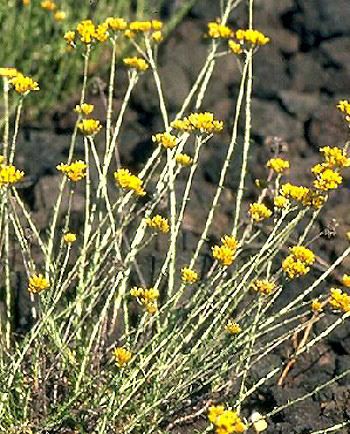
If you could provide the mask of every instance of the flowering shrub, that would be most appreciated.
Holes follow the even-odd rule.
[[[247,203],[244,196],[251,139],[253,64],[255,53],[269,43],[269,37],[252,27],[253,1],[249,2],[248,29],[233,29],[227,21],[239,2],[226,0],[220,21],[209,23],[204,32],[209,52],[188,96],[177,114],[170,120],[156,59],[157,47],[162,39],[163,23],[157,20],[128,22],[125,18],[111,16],[97,24],[92,20],[84,20],[61,34],[72,57],[83,53],[84,62],[81,98],[74,110],[76,121],[67,159],[55,168],[61,173],[56,200],[49,218],[47,231],[41,231],[36,220],[18,193],[17,187],[27,176],[15,165],[17,137],[21,114],[40,87],[36,81],[13,68],[0,68],[3,85],[5,119],[0,164],[0,190],[1,280],[5,314],[1,322],[0,430],[6,432],[19,426],[38,432],[64,432],[65,428],[98,433],[138,433],[169,432],[185,421],[197,419],[205,425],[205,430],[223,434],[246,432],[252,426],[258,432],[265,430],[271,417],[346,375],[347,371],[305,395],[276,406],[266,414],[248,413],[250,399],[261,387],[283,382],[298,356],[312,348],[350,316],[349,274],[342,277],[342,288],[325,289],[318,298],[309,299],[350,253],[349,245],[333,263],[325,265],[317,255],[311,230],[328,199],[342,184],[342,174],[350,165],[347,144],[340,148],[327,146],[320,149],[321,162],[309,170],[313,181],[305,186],[294,185],[287,180],[294,167],[278,154],[266,161],[266,181],[252,203]],[[158,93],[159,113],[163,126],[159,132],[149,131],[149,141],[154,143],[153,152],[137,174],[122,165],[118,157],[118,140],[126,111],[141,74],[154,81]],[[221,168],[219,182],[208,207],[205,222],[188,261],[180,255],[179,246],[201,155],[213,136],[225,130],[231,130],[231,140],[225,145],[226,158]],[[235,56],[242,67],[234,120],[227,125],[202,103],[215,66],[223,56]],[[93,52],[102,46],[112,47],[106,115],[104,120],[89,118],[95,108],[88,101],[88,74]],[[221,241],[213,241],[213,225],[231,163],[240,171],[231,220],[219,235]],[[20,273],[25,281],[31,308],[32,327],[20,340],[14,329],[14,303],[15,273]],[[250,375],[251,370],[297,333],[304,335],[285,367],[268,363],[271,369],[255,381]],[[119,113],[112,111],[116,68],[128,68],[129,83]],[[145,278],[144,268],[156,243],[162,243],[166,248],[159,267],[152,265],[151,278]],[[78,186],[84,191],[84,208],[81,226],[75,228],[72,215]],[[115,57],[117,45],[127,38],[136,51],[117,66]],[[317,334],[311,335],[312,326],[331,311],[338,318]],[[15,117],[10,117],[9,96],[13,91],[19,94]],[[345,122],[349,122],[350,103],[344,100],[337,105]],[[238,125],[244,126],[242,156],[236,153]],[[54,1],[42,1],[41,6],[46,12],[57,13]],[[209,250],[209,264],[203,265],[199,254]],[[84,160],[78,159],[77,142],[83,142]],[[298,283],[298,291],[294,293],[294,280]]]

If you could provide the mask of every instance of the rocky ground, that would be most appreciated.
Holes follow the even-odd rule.
[[[291,180],[302,183],[309,181],[308,169],[318,160],[318,148],[325,145],[342,145],[348,138],[348,131],[335,107],[337,100],[350,98],[350,0],[255,0],[255,26],[271,37],[272,43],[259,51],[254,62],[254,88],[252,133],[254,144],[250,159],[247,198],[252,200],[257,194],[253,181],[265,176],[264,164],[271,154],[266,139],[270,136],[280,136],[289,146],[286,154],[291,161]],[[21,136],[18,163],[30,176],[23,193],[39,221],[45,226],[45,216],[52,206],[51,199],[59,177],[54,166],[65,158],[74,119],[70,113],[75,101],[70,103],[36,125],[32,123],[25,127]],[[168,108],[172,114],[176,112],[194,81],[205,57],[208,44],[203,37],[207,21],[213,21],[219,14],[218,1],[200,0],[161,48],[159,58]],[[300,396],[350,367],[350,322],[340,328],[309,354],[302,356],[283,387],[272,385],[256,394],[254,406],[266,412],[290,399]],[[344,378],[327,389],[272,418],[267,433],[308,433],[350,418],[350,403],[349,378]],[[121,154],[124,164],[138,169],[152,149],[151,135],[162,129],[157,108],[157,98],[153,87],[145,74],[134,93],[120,141]],[[229,135],[228,130],[207,148],[200,167],[191,209],[197,211],[186,216],[186,250],[190,251],[194,241],[204,223],[205,213],[198,211],[204,208],[215,188],[225,153],[220,143],[227,143]],[[214,112],[217,118],[231,122],[240,75],[234,55],[220,60],[208,89],[203,108]],[[320,217],[320,231],[337,221],[336,234],[334,240],[321,239],[318,245],[318,253],[326,261],[335,258],[344,249],[344,233],[350,230],[349,195],[350,179],[348,175],[342,188],[330,201],[325,212]],[[237,171],[232,167],[226,184],[225,201],[218,214],[213,230],[213,237],[221,235],[223,227],[230,225]],[[230,22],[234,28],[245,25],[243,8],[239,7]],[[282,364],[291,348],[283,348],[272,357]],[[117,88],[115,106],[119,106],[123,85]],[[259,376],[270,367],[268,362],[252,375]],[[81,204],[77,201],[75,210],[78,224]],[[99,107],[99,96],[90,98]],[[183,427],[184,432],[193,432],[193,427]],[[32,158],[33,148],[41,161]],[[345,428],[335,432],[342,433],[350,432]],[[328,316],[327,321],[334,321],[334,317]],[[344,265],[350,270],[350,261]],[[121,75],[120,84],[126,80]]]

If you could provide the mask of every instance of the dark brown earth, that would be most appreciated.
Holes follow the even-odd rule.
[[[325,145],[342,145],[348,138],[348,131],[335,107],[336,101],[350,97],[350,0],[255,0],[255,23],[258,28],[271,37],[272,43],[257,53],[254,65],[254,89],[252,134],[254,141],[250,158],[247,200],[257,196],[253,180],[266,177],[264,164],[272,153],[265,140],[270,136],[278,136],[288,143],[287,155],[291,162],[291,179],[304,184],[309,180],[308,169],[318,160],[318,148]],[[68,143],[74,120],[71,111],[76,101],[72,101],[51,115],[25,126],[21,136],[17,164],[30,175],[27,188],[21,191],[44,229],[46,216],[51,207],[58,178],[54,167],[66,157]],[[218,7],[219,1],[200,0],[161,48],[159,58],[169,112],[176,112],[193,83],[206,55],[207,43],[203,37],[207,21],[213,21],[219,14]],[[350,367],[350,323],[347,322],[307,355],[301,356],[282,388],[277,386],[275,380],[256,394],[250,408],[243,409],[247,416],[253,407],[265,414],[274,407],[306,393]],[[273,417],[267,433],[308,433],[350,419],[350,399],[349,378],[345,377],[328,388]],[[157,108],[157,97],[146,74],[137,86],[119,143],[124,165],[139,169],[152,150],[151,135],[162,129]],[[205,152],[195,187],[191,209],[185,220],[184,255],[190,252],[205,218],[204,208],[215,188],[225,151],[221,144],[228,142],[229,130],[222,137],[213,140]],[[350,230],[349,195],[350,178],[348,173],[343,187],[330,201],[320,218],[315,234],[337,221],[336,234],[332,241],[322,237],[317,246],[318,253],[326,261],[331,261],[344,250],[344,233]],[[239,78],[237,64],[233,56],[219,61],[205,99],[203,108],[214,112],[217,118],[231,122]],[[225,201],[218,214],[211,237],[221,236],[222,228],[229,227],[237,182],[237,172],[233,167],[226,182]],[[281,348],[252,373],[252,382],[269,370],[271,362],[283,364],[293,348],[291,344]],[[21,301],[18,312],[18,329],[25,328],[29,320],[25,302]],[[243,6],[239,7],[230,22],[234,28],[245,25]],[[119,106],[126,78],[122,74],[118,79],[115,106]],[[199,419],[198,425],[183,426],[173,432],[190,433],[202,426]],[[91,95],[88,101],[96,104],[103,115],[99,95]],[[80,206],[77,200],[75,212],[78,226]],[[344,269],[350,271],[350,260],[344,263]],[[345,427],[335,432],[345,433],[350,431]],[[327,316],[326,322],[334,321],[334,317]],[[33,158],[33,152],[41,158]]]

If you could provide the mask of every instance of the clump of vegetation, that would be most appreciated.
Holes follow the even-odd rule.
[[[61,178],[47,231],[42,231],[16,189],[26,176],[16,164],[16,143],[22,111],[29,107],[34,94],[43,92],[40,83],[14,68],[0,68],[3,85],[4,122],[2,155],[0,162],[0,225],[1,283],[3,310],[0,333],[0,429],[4,432],[61,432],[68,428],[80,433],[169,433],[185,422],[202,421],[205,427],[200,431],[224,434],[265,430],[271,417],[328,386],[349,373],[345,371],[327,383],[262,415],[255,413],[250,419],[246,409],[253,394],[272,381],[282,384],[298,356],[308,351],[350,316],[349,275],[343,278],[343,288],[331,288],[316,299],[309,299],[350,253],[350,245],[332,264],[320,269],[314,266],[320,260],[314,252],[310,232],[329,197],[342,184],[342,174],[350,165],[347,148],[325,147],[320,149],[320,163],[310,169],[315,179],[310,185],[301,186],[288,183],[290,164],[279,152],[266,163],[267,182],[247,209],[243,199],[251,141],[253,66],[255,53],[269,43],[269,38],[253,27],[253,0],[248,1],[248,26],[244,29],[232,29],[227,22],[239,1],[222,1],[222,14],[219,21],[209,23],[207,31],[208,53],[195,82],[175,118],[170,120],[156,60],[157,47],[162,40],[163,23],[159,20],[131,21],[112,15],[98,24],[87,18],[62,34],[71,57],[83,55],[83,83],[67,160],[56,166]],[[130,99],[143,73],[156,84],[163,130],[149,133],[155,149],[138,174],[120,164],[118,140]],[[231,140],[225,146],[226,154],[215,193],[208,206],[206,221],[188,263],[182,263],[179,248],[185,214],[191,206],[191,194],[203,150],[226,128],[231,131]],[[241,67],[241,80],[232,123],[228,125],[201,106],[215,66],[226,56],[235,56]],[[88,97],[88,81],[92,55],[101,45],[111,52],[106,119],[96,119]],[[240,173],[230,225],[222,230],[220,242],[209,246],[207,241],[220,204],[227,174],[233,164]],[[14,328],[14,295],[17,283],[14,271],[25,276],[33,323],[31,329],[22,336],[16,335]],[[275,365],[257,380],[252,380],[251,370],[297,333],[303,336],[286,366]],[[150,255],[158,237],[167,245],[161,266],[153,272],[152,281],[147,281],[141,262]],[[112,108],[116,68],[128,68],[129,83],[119,112],[114,112]],[[78,189],[84,193],[83,225],[77,229],[72,227],[72,212]],[[311,335],[312,327],[330,311],[338,312],[338,319],[316,334]],[[118,47],[127,38],[135,52],[117,66]],[[286,302],[283,296],[296,278],[302,290]],[[207,248],[211,253],[210,268],[202,270],[199,254]],[[337,105],[348,123],[350,116],[350,102],[344,100]],[[237,150],[238,128],[242,122],[244,127],[243,150]],[[77,159],[76,148],[79,141],[83,143],[85,159]],[[14,118],[10,114],[10,96],[17,95]]]

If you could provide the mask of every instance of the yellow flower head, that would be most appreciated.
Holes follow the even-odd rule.
[[[296,186],[289,183],[288,183],[281,185],[280,193],[282,196],[288,199],[292,199],[303,204],[304,206],[310,205],[310,192],[309,188],[301,186]]]
[[[160,216],[161,215],[157,215],[151,218],[146,218],[145,221],[147,226],[159,231],[165,233],[169,232],[169,226],[168,219],[166,219]]]
[[[226,324],[225,329],[228,333],[229,333],[233,335],[241,333],[242,330],[239,324],[231,320]]]
[[[237,412],[232,410],[227,410],[222,406],[214,406],[209,408],[209,412],[208,417],[209,421],[215,426],[216,430],[216,434],[226,434],[243,433],[247,428],[241,420]]]
[[[302,276],[308,273],[311,269],[307,266],[313,264],[315,260],[315,255],[311,250],[306,248],[302,246],[295,246],[290,249],[291,254],[286,257],[282,264],[282,269],[288,276],[291,279]]]
[[[208,36],[214,39],[227,39],[233,36],[233,31],[227,26],[221,24],[217,22],[209,22],[208,25]]]
[[[91,119],[82,119],[77,125],[79,129],[84,135],[89,136],[93,136],[95,135],[101,130],[102,126],[99,120]]]
[[[56,9],[56,5],[54,1],[50,0],[43,0],[40,5],[41,5],[41,9],[42,8],[49,11],[54,11]]]
[[[202,133],[206,133],[208,134],[221,132],[223,129],[223,122],[214,119],[213,113],[206,112],[202,113],[193,113],[188,116],[188,119],[193,129],[201,132]]]
[[[313,252],[309,249],[302,246],[295,246],[291,248],[290,247],[290,251],[293,256],[298,260],[308,265],[312,265],[315,261],[315,256]]]
[[[19,73],[16,68],[12,67],[0,67],[0,77],[12,78],[16,77]]]
[[[350,165],[350,158],[348,158],[345,150],[338,147],[333,147],[325,146],[320,149],[320,151],[323,155],[326,163],[326,167],[330,168],[334,168],[349,167]]]
[[[29,6],[31,2],[31,0],[22,0],[23,5],[25,6]]]
[[[113,17],[108,17],[105,21],[106,25],[107,23],[108,28],[114,31],[118,31],[125,30],[127,27],[127,22],[123,19],[125,18]]]
[[[290,279],[293,279],[307,274],[310,270],[311,269],[302,262],[297,260],[291,255],[288,255],[282,263],[282,267],[283,271],[287,274]]]
[[[338,188],[341,184],[343,179],[341,175],[333,170],[331,169],[326,169],[321,173],[319,174],[317,178],[313,183],[314,187],[318,190],[325,191]]]
[[[342,278],[342,284],[346,287],[350,287],[350,275],[344,274]]]
[[[93,41],[96,33],[96,29],[94,23],[90,20],[84,20],[79,23],[78,24],[76,29],[80,37],[81,42],[85,44],[91,44]]]
[[[235,252],[236,252],[239,243],[238,242],[234,236],[225,235],[225,236],[221,238],[222,245],[230,249]]]
[[[160,43],[163,39],[163,35],[161,31],[154,31],[151,35],[151,39],[156,43]]]
[[[289,203],[289,199],[286,198],[286,197],[279,195],[274,198],[274,205],[276,208],[283,209],[288,207]]]
[[[96,26],[96,27],[94,35],[95,39],[100,42],[105,42],[108,38],[108,24],[105,22],[102,23]]]
[[[349,312],[350,310],[350,295],[347,294],[343,292],[338,288],[331,288],[330,290],[331,296],[329,303],[330,302],[331,306],[337,309],[341,310],[345,312]]]
[[[18,182],[22,179],[24,175],[24,171],[20,171],[13,165],[0,165],[0,188],[4,186],[9,186]],[[2,159],[3,161],[3,156]]]
[[[248,43],[255,46],[262,46],[267,44],[270,42],[270,38],[266,37],[263,33],[257,30],[251,29],[243,30],[245,29],[240,29],[236,31],[235,36],[239,41],[246,43]]]
[[[129,170],[127,169],[119,169],[118,171],[114,173],[114,177],[116,182],[121,188],[130,190],[134,191],[137,195],[142,196],[144,196],[146,193],[142,186],[142,181],[138,176],[131,174]]]
[[[66,12],[62,11],[63,10],[59,10],[54,13],[54,20],[58,22],[60,22],[65,20],[67,16]]]
[[[213,113],[207,112],[202,113],[193,113],[183,119],[177,119],[171,123],[172,128],[177,129],[181,131],[188,132],[196,132],[209,134],[218,133],[223,130],[223,122],[215,119]]]
[[[274,290],[276,286],[274,282],[271,282],[265,279],[266,280],[254,280],[251,285],[254,290],[264,295],[268,295]]]
[[[92,113],[94,109],[94,105],[85,103],[84,103],[80,105],[76,105],[75,109],[73,110],[77,113],[80,113],[86,115],[88,115]]]
[[[177,155],[176,153],[175,159],[178,164],[182,166],[187,167],[193,164],[193,159],[187,154],[182,153],[178,153]]]
[[[280,174],[284,172],[288,169],[289,169],[290,165],[289,161],[281,158],[273,158],[269,160],[268,159],[267,166],[268,168],[272,169],[275,173]]]
[[[149,67],[147,63],[143,58],[135,57],[131,57],[129,58],[125,58],[123,59],[123,63],[128,67],[132,69],[134,69],[138,71],[146,71]]]
[[[248,214],[249,214],[252,220],[252,221],[257,223],[263,220],[270,218],[272,214],[272,211],[267,208],[264,204],[260,203],[251,203],[249,209]]]
[[[75,45],[75,38],[76,34],[75,31],[67,31],[64,35],[64,39],[70,47]]]
[[[193,283],[197,282],[199,280],[199,276],[197,272],[188,267],[185,267],[181,269],[181,277],[183,282],[192,284]]]
[[[153,314],[157,311],[157,301],[159,297],[159,293],[158,289],[152,287],[150,288],[141,288],[135,287],[130,290],[130,295],[134,297],[145,307],[148,312],[148,313]]]
[[[75,242],[77,238],[76,235],[77,234],[71,233],[66,233],[65,235],[64,233],[63,239],[66,244],[71,244]]]
[[[135,22],[130,22],[129,27],[130,30],[136,32],[147,32],[151,30],[152,30],[152,25],[151,21],[133,21]]]
[[[162,30],[163,26],[163,22],[158,20],[152,20],[151,23],[152,30],[157,31],[158,31]]]
[[[66,175],[68,179],[74,182],[80,181],[86,177],[86,170],[87,166],[85,162],[80,160],[79,160],[69,164],[70,165],[61,163],[60,165],[56,166],[56,169]]]
[[[33,274],[29,279],[28,290],[29,292],[34,293],[39,293],[49,288],[50,284],[48,280],[41,274]]]
[[[311,308],[313,312],[319,312],[321,311],[323,307],[323,302],[322,304],[319,300],[315,299],[313,300],[312,300],[311,304]]]
[[[132,357],[132,353],[128,350],[123,347],[118,347],[114,349],[114,358],[116,363],[119,368],[123,368],[124,366],[128,364]]]
[[[232,40],[229,40],[228,42],[228,46],[232,53],[237,54],[241,54],[243,50],[242,51],[242,46],[238,43]]]
[[[337,107],[345,116],[346,121],[350,122],[350,102],[347,100],[342,100],[338,102]]]
[[[10,80],[10,82],[14,87],[15,91],[20,94],[24,95],[30,92],[31,91],[38,91],[39,87],[38,83],[31,78],[27,76],[25,76],[19,73],[18,72],[16,76]]]
[[[171,149],[177,146],[177,137],[167,132],[163,132],[165,133],[159,133],[155,135],[152,136],[152,141],[162,146],[166,149]]]
[[[215,259],[222,264],[221,265],[225,266],[229,266],[233,263],[235,256],[235,251],[228,247],[224,245],[220,246],[216,245],[212,248],[212,254],[214,259]]]

